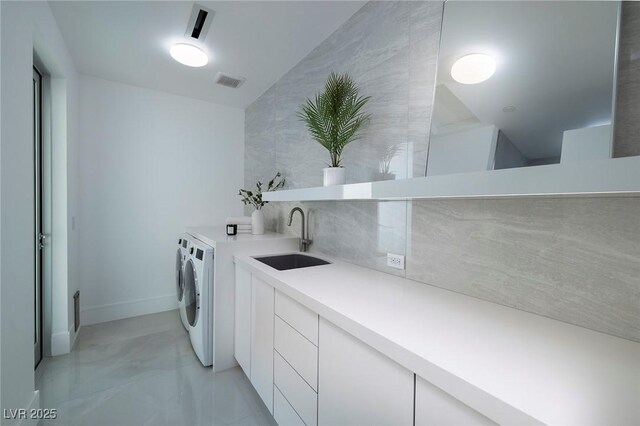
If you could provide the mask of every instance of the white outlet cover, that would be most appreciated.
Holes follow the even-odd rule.
[[[405,268],[405,256],[403,255],[388,253],[387,256],[387,266],[398,269],[404,270]]]

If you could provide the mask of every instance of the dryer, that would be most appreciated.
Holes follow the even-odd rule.
[[[177,292],[178,309],[182,323],[186,330],[188,330],[188,323],[187,321],[184,303],[184,266],[188,257],[189,239],[189,235],[185,234],[178,240],[178,247],[176,252],[175,271],[176,288]]]
[[[214,286],[214,248],[194,238],[190,240],[189,254],[184,267],[184,287],[183,298],[190,339],[194,351],[204,366],[211,366],[213,362],[213,312],[214,306],[213,302]]]

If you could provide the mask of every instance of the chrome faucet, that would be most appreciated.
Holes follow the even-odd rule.
[[[308,228],[309,227],[305,228],[305,216],[303,210],[299,207],[295,207],[290,211],[287,225],[291,226],[293,218],[293,214],[297,211],[300,213],[302,222],[301,232],[301,236],[299,244],[299,250],[302,252],[306,252],[313,240],[308,239]]]

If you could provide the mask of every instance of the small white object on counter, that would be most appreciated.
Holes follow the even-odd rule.
[[[236,263],[285,294],[493,421],[502,424],[640,424],[640,343],[630,341],[470,297],[343,262],[279,272],[249,256],[236,256]]]
[[[264,215],[262,210],[256,210],[252,213],[251,220],[251,227],[252,225],[251,233],[255,235],[261,235],[265,233],[264,226]]]

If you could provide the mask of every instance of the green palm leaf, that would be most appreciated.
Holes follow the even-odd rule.
[[[371,97],[358,97],[358,87],[348,74],[338,75],[332,71],[326,82],[324,92],[317,94],[314,99],[308,99],[297,114],[300,120],[305,122],[312,138],[329,151],[332,167],[340,167],[343,150],[349,143],[359,139],[358,131],[372,116],[362,110]]]

